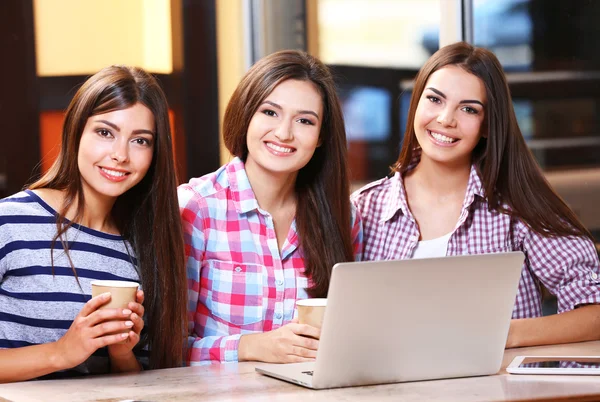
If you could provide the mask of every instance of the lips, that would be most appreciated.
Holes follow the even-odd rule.
[[[442,146],[451,146],[458,142],[459,140],[458,138],[452,137],[445,134],[440,133],[429,130],[427,130],[428,135],[433,141],[435,143]]]
[[[295,148],[279,144],[276,144],[272,142],[266,142],[264,143],[267,149],[273,154],[279,156],[287,156],[292,154],[296,152]]]
[[[125,180],[130,174],[130,172],[120,169],[115,169],[103,167],[99,167],[100,174],[104,177],[111,181],[115,182],[119,182]]]

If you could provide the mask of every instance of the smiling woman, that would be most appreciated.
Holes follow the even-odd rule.
[[[297,323],[295,302],[301,298],[326,296],[332,268],[335,263],[360,258],[362,234],[360,218],[350,206],[346,153],[347,147],[343,119],[332,76],[326,66],[310,55],[297,51],[281,51],[266,57],[252,67],[239,84],[226,109],[223,126],[224,142],[235,159],[215,172],[189,182],[179,187],[179,199],[186,244],[190,325],[190,364],[200,364],[212,361],[233,361],[254,360],[270,362],[298,362],[314,359],[318,345],[319,329]]]
[[[180,289],[185,286],[183,241],[176,199],[176,181],[166,99],[156,80],[142,69],[114,66],[104,69],[87,80],[77,92],[66,113],[60,155],[48,172],[26,190],[0,201],[0,382],[24,380],[49,375],[53,377],[138,370],[143,366],[153,368],[172,367],[181,365],[185,325],[185,299]],[[112,298],[108,293],[91,298],[91,282],[96,279],[141,282],[142,288],[125,309],[101,308]]]
[[[443,47],[427,61],[417,75],[410,104],[404,142],[391,176],[372,183],[353,194],[352,198],[363,218],[365,239],[364,260],[416,258],[521,251],[527,256],[524,263],[507,343],[509,347],[571,342],[600,339],[600,313],[599,262],[591,234],[545,180],[519,129],[505,75],[495,54],[462,42]],[[542,297],[540,283],[557,296],[559,314],[542,317]]]

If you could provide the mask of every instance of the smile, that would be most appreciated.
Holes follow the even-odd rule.
[[[269,142],[265,142],[266,147],[273,153],[278,154],[290,154],[296,151],[295,148],[288,147],[284,146],[282,146]]]
[[[100,167],[100,173],[106,178],[112,181],[118,182],[126,179],[126,177],[131,173],[129,172],[121,171],[109,169],[104,167]]]
[[[451,144],[456,142],[459,140],[456,138],[448,137],[448,136],[435,132],[428,130],[427,131],[432,138],[438,142],[446,144]]]

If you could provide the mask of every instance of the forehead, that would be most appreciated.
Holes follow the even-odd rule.
[[[304,80],[288,79],[278,84],[266,98],[266,100],[272,101],[280,105],[301,110],[309,109],[314,111],[321,110],[322,104],[322,97],[316,86],[312,81]]]
[[[457,66],[446,66],[438,70],[431,74],[426,83],[425,88],[432,87],[442,92],[448,98],[458,98],[462,99],[478,100],[485,103],[486,99],[486,92],[484,83],[480,78],[472,74]]]
[[[154,115],[148,107],[138,101],[137,103],[127,108],[114,110],[104,113],[93,115],[88,118],[88,122],[100,120],[106,120],[121,127],[130,127],[133,129],[142,128],[152,130],[154,125]]]

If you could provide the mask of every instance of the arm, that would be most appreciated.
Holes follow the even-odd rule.
[[[598,280],[599,266],[598,255],[590,239],[578,237],[560,237],[546,238],[528,230],[524,237],[523,248],[527,255],[526,263],[532,272],[552,294],[557,296],[559,314],[543,317],[515,319],[511,321],[507,347],[515,347],[576,342],[600,339],[600,288]]]
[[[97,309],[110,299],[110,294],[106,293],[91,299],[84,306],[64,336],[55,342],[12,349],[0,349],[0,382],[24,381],[57,371],[72,368],[83,362],[94,352],[99,348],[117,343],[123,340],[129,334],[112,334],[127,328],[126,322],[127,314],[118,309]]]
[[[522,319],[514,319],[511,323],[506,348],[545,345],[566,343],[595,340],[600,339],[600,305],[587,305],[564,313],[542,317]]]

